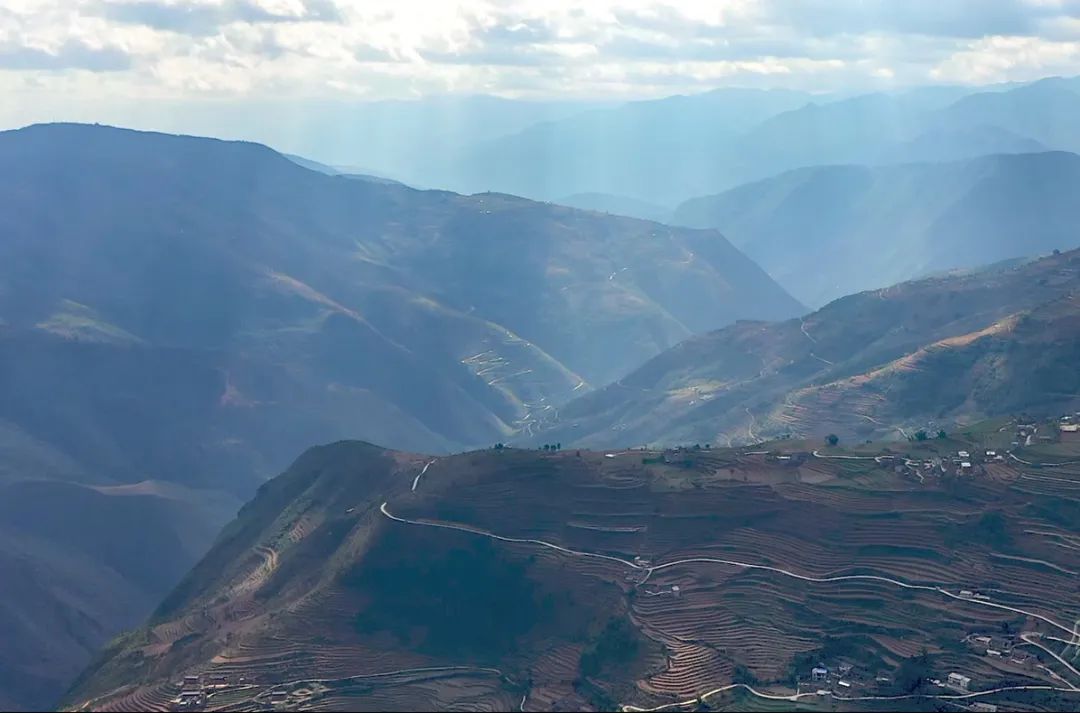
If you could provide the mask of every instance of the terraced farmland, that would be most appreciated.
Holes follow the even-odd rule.
[[[209,709],[428,710],[684,709],[701,704],[752,709],[875,709],[943,706],[951,694],[1032,711],[1080,704],[1080,596],[1075,519],[1080,471],[1005,461],[981,476],[916,479],[893,471],[901,454],[824,456],[784,448],[619,452],[492,450],[436,459],[388,452],[363,444],[343,443],[314,450],[264,489],[144,629],[116,642],[75,687],[66,704],[75,709],[165,710],[179,694],[184,676],[197,676]],[[971,677],[970,691],[958,693],[934,682],[955,671]],[[811,668],[820,664],[831,671],[823,681],[811,681]]]

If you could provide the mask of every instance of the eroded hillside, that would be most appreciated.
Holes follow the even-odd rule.
[[[927,681],[958,670],[971,677],[976,700],[1046,708],[1075,699],[1080,676],[1067,660],[1080,614],[1071,528],[1080,473],[1064,456],[1080,457],[1080,443],[1064,432],[1050,455],[1034,448],[1019,460],[981,455],[1016,428],[991,425],[966,440],[933,441],[898,452],[876,446],[818,451],[798,442],[772,444],[765,449],[595,452],[497,449],[435,459],[392,452],[356,442],[315,448],[265,487],[144,628],[116,641],[68,694],[67,706],[100,710],[163,709],[185,696],[197,706],[333,709],[440,709],[464,707],[533,710],[650,707],[742,696],[813,704],[824,686],[837,701],[901,700],[919,705],[950,694]],[[974,470],[952,464],[958,448],[976,451]],[[811,682],[811,668],[821,663],[834,671],[827,682]],[[1007,652],[988,656],[991,644]]]
[[[750,443],[787,434],[819,438],[835,433],[843,440],[909,436],[919,429],[937,430],[1013,412],[1067,410],[1080,395],[1079,371],[1071,368],[1080,350],[1078,287],[1080,283],[1080,250],[1039,259],[914,281],[842,298],[803,318],[777,323],[745,322],[685,341],[615,383],[570,402],[535,430],[531,443],[640,445],[646,443]]]

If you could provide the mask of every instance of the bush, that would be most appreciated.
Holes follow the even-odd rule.
[[[837,446],[839,439],[837,435],[833,434],[829,434],[825,440],[827,444],[831,447]]]
[[[594,644],[583,652],[579,660],[579,671],[582,677],[592,677],[610,667],[627,664],[633,661],[637,655],[640,646],[637,634],[625,618],[611,617]]]

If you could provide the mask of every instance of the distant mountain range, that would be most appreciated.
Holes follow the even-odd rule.
[[[727,89],[697,95],[629,104],[536,124],[502,136],[478,141],[444,163],[435,160],[413,179],[462,191],[498,190],[550,201],[581,193],[611,194],[668,206],[797,168],[835,164],[878,164],[899,162],[956,161],[983,155],[1053,150],[1080,151],[1080,129],[1073,119],[1080,111],[1080,79],[1051,78],[1030,84],[981,87],[932,87],[893,93],[838,98],[789,92]],[[411,178],[390,172],[397,179]]]
[[[1073,368],[1080,356],[1080,249],[1034,261],[1006,264],[970,273],[939,276],[845,297],[803,318],[776,323],[746,322],[689,339],[626,376],[565,406],[539,426],[525,442],[630,446],[651,443],[750,443],[787,434],[817,439],[833,433],[843,440],[909,436],[918,429],[954,428],[958,424],[1006,414],[1074,409],[1080,402],[1080,372]]]
[[[882,287],[941,270],[973,267],[1012,258],[1080,247],[1080,155],[1062,152],[1041,153],[985,156],[958,162],[867,166],[822,166],[796,170],[712,196],[694,199],[680,205],[671,218],[675,224],[716,227],[804,303],[816,307],[853,292]]]
[[[310,171],[264,146],[82,125],[41,125],[0,134],[0,427],[0,481],[6,504],[26,517],[0,518],[0,582],[20,582],[0,610],[0,630],[8,632],[8,697],[24,705],[49,706],[59,684],[103,640],[136,621],[195,559],[238,502],[310,444],[355,436],[408,449],[444,452],[503,439],[593,384],[603,384],[691,334],[745,318],[786,318],[804,308],[716,231],[676,228],[492,194],[469,197]],[[144,529],[161,561],[146,571],[124,538]],[[70,528],[72,511],[88,526],[82,537]],[[64,613],[39,627],[45,609]],[[80,576],[82,566],[101,572],[100,579]],[[103,591],[123,593],[105,602]]]

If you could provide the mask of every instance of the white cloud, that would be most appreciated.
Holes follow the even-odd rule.
[[[348,95],[383,97],[452,92],[487,92],[515,96],[655,95],[722,84],[827,89],[917,84],[935,81],[979,82],[1027,79],[1047,73],[1079,73],[1077,44],[1080,40],[1080,0],[609,0],[170,0],[0,0],[0,88],[40,99],[51,91],[68,97],[247,97]]]

